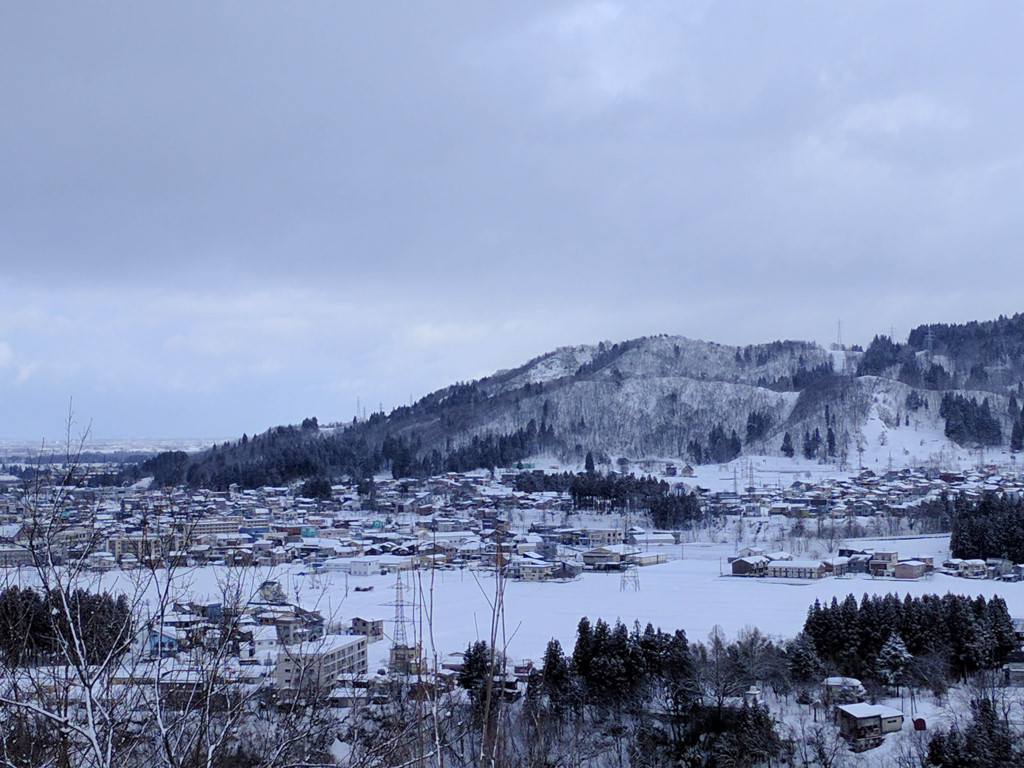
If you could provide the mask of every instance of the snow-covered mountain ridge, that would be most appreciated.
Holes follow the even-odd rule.
[[[542,456],[563,464],[582,465],[587,454],[606,466],[643,459],[682,461],[694,466],[725,464],[741,456],[784,457],[837,466],[941,463],[955,454],[962,457],[978,444],[977,459],[1024,444],[1024,417],[1016,399],[1024,400],[1024,315],[985,323],[915,328],[905,345],[879,336],[865,349],[822,346],[806,341],[782,341],[738,347],[667,335],[560,348],[477,381],[453,384],[390,412],[322,429],[313,418],[299,426],[279,427],[187,458],[163,454],[124,480],[149,472],[168,485],[182,482],[213,487],[274,485],[312,478],[360,477],[390,469],[397,477],[509,465]]]
[[[713,428],[738,439],[743,453],[779,455],[786,432],[798,454],[816,429],[821,441],[813,454],[826,458],[851,457],[869,441],[882,439],[879,428],[913,427],[942,435],[943,421],[939,414],[943,391],[912,386],[896,379],[897,368],[870,376],[854,375],[864,354],[861,350],[827,349],[809,342],[791,341],[740,347],[665,335],[616,343],[558,348],[515,369],[432,394],[391,423],[400,434],[415,435],[421,450],[459,448],[478,436],[511,434],[532,424],[553,430],[558,442],[555,452],[570,461],[591,450],[610,457],[695,459],[693,443],[707,448]],[[968,397],[987,398],[1007,440],[1013,423],[1008,414],[1008,393],[963,391]],[[429,412],[441,415],[430,424],[414,417]]]

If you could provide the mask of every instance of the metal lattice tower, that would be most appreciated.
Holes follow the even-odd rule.
[[[638,567],[635,562],[630,562],[625,565],[621,575],[620,586],[620,591],[640,591]]]
[[[389,668],[391,672],[404,675],[418,674],[421,670],[420,648],[418,644],[410,646],[406,627],[407,621],[405,613],[404,585],[400,571],[396,573],[395,601],[385,605],[393,605],[395,609],[395,625],[392,639],[393,643],[389,655]]]
[[[627,591],[631,589],[638,592],[640,588],[639,580],[638,569],[636,562],[632,560],[624,563],[620,581],[620,591]],[[630,515],[628,507],[623,524],[624,528],[623,539],[623,548],[625,549],[626,543],[630,535]]]
[[[406,626],[404,591],[404,584],[402,580],[401,571],[396,572],[395,599],[394,603],[389,604],[394,606],[395,610],[394,619],[395,624],[393,634],[393,647],[398,648],[408,648],[408,642]]]

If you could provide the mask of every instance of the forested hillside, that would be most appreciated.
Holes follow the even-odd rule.
[[[314,417],[297,426],[279,427],[194,455],[163,455],[137,466],[125,479],[153,475],[160,484],[183,482],[214,487],[278,484],[343,477],[363,478],[383,470],[402,477],[509,465],[542,454],[580,465],[587,453],[611,469],[616,459],[665,458],[694,463],[724,463],[744,453],[795,456],[843,464],[863,447],[865,425],[872,419],[889,428],[907,426],[938,431],[959,445],[1020,448],[1024,440],[1024,420],[1016,395],[1024,390],[1024,318],[1019,315],[987,323],[921,326],[902,344],[880,335],[863,351],[857,348],[829,350],[808,342],[786,341],[736,347],[666,335],[559,349],[517,368],[475,381],[454,384],[390,412],[322,429]]]

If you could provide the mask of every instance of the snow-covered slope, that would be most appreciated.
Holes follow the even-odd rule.
[[[944,437],[939,410],[943,392],[914,388],[888,377],[854,375],[860,353],[826,349],[808,342],[782,342],[744,347],[736,347],[666,335],[617,343],[560,348],[509,371],[503,371],[471,385],[473,395],[438,393],[434,404],[458,403],[458,407],[440,408],[441,416],[406,431],[417,436],[422,450],[456,448],[481,435],[505,435],[534,426],[552,429],[558,442],[551,450],[567,461],[582,461],[582,454],[591,450],[602,457],[690,459],[691,440],[707,445],[711,429],[718,427],[742,441],[743,455],[779,456],[786,432],[799,456],[805,441],[817,432],[822,442],[817,455],[842,464],[880,453],[900,464],[953,454],[958,448]],[[990,398],[994,414],[1007,414],[1006,398],[992,393],[966,393]],[[754,414],[767,426],[758,434],[748,435],[748,422]],[[834,440],[834,453],[828,457],[828,432]],[[1011,423],[1002,415],[1006,436]]]

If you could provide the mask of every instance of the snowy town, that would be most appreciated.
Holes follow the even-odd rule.
[[[920,506],[955,497],[976,498],[989,493],[1015,498],[1024,488],[1024,476],[991,468],[950,474],[905,470],[764,487],[709,491],[669,464],[660,467],[677,493],[696,493],[708,518],[688,529],[656,530],[638,513],[577,509],[568,493],[517,491],[524,475],[536,476],[539,470],[478,471],[419,480],[377,477],[371,499],[351,485],[335,485],[327,499],[307,499],[288,488],[232,489],[224,492],[79,486],[60,501],[59,526],[46,533],[46,563],[40,563],[40,508],[55,503],[61,489],[46,487],[27,497],[15,476],[4,476],[0,507],[6,585],[28,585],[49,568],[74,568],[98,588],[113,589],[144,582],[146,620],[137,625],[129,654],[107,680],[110,685],[155,689],[170,704],[188,710],[206,673],[210,652],[221,653],[219,673],[276,708],[318,701],[340,710],[387,705],[396,677],[410,679],[431,701],[459,690],[468,635],[464,617],[436,635],[457,640],[427,647],[423,615],[423,579],[438,580],[439,589],[507,590],[510,605],[516,589],[545,589],[529,599],[557,601],[572,589],[602,590],[621,614],[631,595],[679,580],[668,569],[698,566],[721,587],[720,599],[749,602],[740,584],[832,583],[835,595],[860,591],[883,593],[901,583],[914,584],[913,595],[936,591],[935,579],[957,579],[1018,589],[1024,565],[1001,559],[957,559],[942,555],[949,535],[919,535],[907,527]],[[854,678],[824,678],[807,701],[830,716],[838,734],[858,752],[880,746],[886,734],[927,725],[871,695]],[[494,674],[510,702],[522,698],[542,666],[540,634],[531,648],[509,643]],[[1024,685],[1024,620],[1013,619],[1017,645],[1002,664],[1001,685]],[[769,697],[760,679],[727,701],[764,703]],[[800,627],[798,618],[786,625],[761,627],[791,637]],[[579,603],[577,614],[595,608],[590,598]],[[1020,596],[1010,604],[1024,616]],[[153,591],[162,578],[169,589]]]

